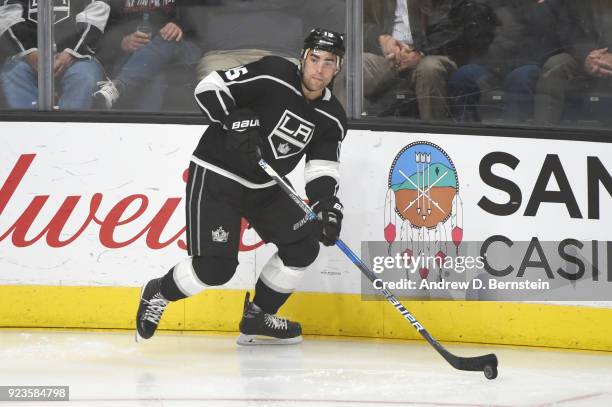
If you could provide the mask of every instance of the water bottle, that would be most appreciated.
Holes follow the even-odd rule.
[[[136,28],[137,31],[145,34],[151,38],[152,32],[152,26],[150,22],[150,17],[149,13],[144,13],[142,19]]]

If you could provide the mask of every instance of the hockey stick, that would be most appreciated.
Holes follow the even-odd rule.
[[[498,374],[497,367],[499,363],[495,354],[490,354],[474,357],[461,357],[454,355],[447,350],[428,333],[428,332],[388,289],[378,289],[395,308],[448,363],[458,370],[471,371],[482,371],[487,379],[491,380],[496,378]],[[305,213],[309,220],[316,220],[316,215],[312,210],[282,178],[278,174],[274,169],[270,167],[264,159],[260,157],[258,164],[278,185]],[[338,239],[335,244],[361,271],[370,281],[374,282],[377,278],[375,275],[364,263],[342,240]]]

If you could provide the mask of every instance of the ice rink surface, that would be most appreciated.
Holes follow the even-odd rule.
[[[487,381],[482,373],[455,371],[425,342],[306,337],[302,344],[289,346],[237,347],[234,335],[216,335],[160,333],[145,343],[135,344],[132,332],[83,332],[0,330],[0,385],[70,385],[70,402],[0,402],[0,406],[137,406],[400,406],[539,406],[583,407],[588,406],[612,406],[612,353],[585,352],[493,346],[447,345],[450,351],[463,356],[472,356],[492,352],[496,353],[500,362],[498,379]]]

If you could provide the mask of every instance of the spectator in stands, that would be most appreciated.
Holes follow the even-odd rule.
[[[91,94],[96,88],[96,83],[103,78],[103,69],[99,62],[94,58],[97,42],[105,29],[109,14],[109,5],[103,0],[73,0],[66,6],[54,1],[54,36],[57,52],[54,58],[54,76],[60,88],[60,95],[57,104],[60,109],[70,110],[89,109],[91,105]],[[5,0],[0,11],[0,47],[8,52],[9,57],[4,63],[0,72],[0,84],[9,107],[16,109],[31,109],[36,108],[38,97],[37,2],[28,0]]]
[[[457,68],[457,60],[460,56],[461,46],[461,34],[450,18],[452,0],[366,0],[364,7],[364,49],[362,69],[363,81],[363,95],[373,101],[403,79],[408,79],[416,94],[420,118],[424,120],[437,120],[447,118],[448,114],[446,92],[448,75]],[[342,91],[337,96],[344,106],[347,100],[341,96]],[[339,76],[338,82],[343,84],[343,77]]]
[[[565,1],[565,11],[559,25],[560,36],[568,51],[557,55],[550,59],[545,66],[545,71],[538,81],[535,114],[536,123],[545,125],[560,123],[566,103],[566,95],[573,81],[584,76],[590,78],[587,87],[597,91],[608,93],[612,92],[612,34],[612,1],[599,0],[576,1]]]
[[[177,0],[110,0],[111,8],[109,27],[100,44],[101,53],[100,57],[105,65],[113,74],[112,79],[101,82],[99,91],[94,94],[97,106],[109,109],[121,99],[122,103],[127,98],[126,104],[138,110],[157,112],[161,110],[166,83],[164,72],[176,67],[187,67],[191,73],[201,55],[201,49],[191,40],[193,32],[186,24],[182,14],[185,1]]]
[[[472,122],[481,120],[481,114],[489,108],[481,103],[482,93],[503,89],[503,116],[505,120],[515,122],[525,121],[532,116],[536,84],[543,64],[547,59],[561,51],[561,45],[556,33],[556,26],[561,8],[561,0],[492,0],[486,3],[471,1],[470,7],[474,9],[490,7],[496,21],[495,27],[485,22],[492,18],[483,18],[487,12],[477,13],[480,17],[465,26],[491,27],[495,31],[491,42],[484,51],[480,50],[467,56],[467,63],[452,74],[449,80],[449,94],[453,96],[452,103],[453,115],[457,121]],[[471,51],[472,45],[468,38],[465,48]]]
[[[303,38],[308,34],[310,26],[323,26],[339,32],[345,32],[346,0],[208,0],[203,7],[194,6],[189,13],[190,19],[197,23],[197,33],[198,41],[205,53],[197,68],[197,76],[199,81],[215,70],[223,70],[250,63],[269,55],[281,56],[297,65],[298,57],[295,53],[295,49],[301,49]]]
[[[204,55],[197,65],[197,77],[199,81],[215,70],[223,70],[257,61],[264,56],[272,55],[281,56],[297,64],[297,57],[294,50],[300,48],[304,30],[304,23],[300,13],[304,2],[300,0],[286,0],[282,2],[275,0],[220,0],[206,7],[195,8],[194,12],[190,14],[199,21],[198,27],[198,42],[204,50]]]

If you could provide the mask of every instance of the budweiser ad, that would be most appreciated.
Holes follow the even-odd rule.
[[[6,123],[4,141],[0,171],[0,283],[7,284],[93,285],[119,285],[138,286],[144,280],[164,273],[175,263],[186,256],[184,191],[191,154],[204,126],[153,125],[83,124],[68,127],[59,123],[32,123],[26,124]],[[243,219],[240,241],[240,271],[228,287],[249,286],[254,277],[255,257],[253,252],[264,243]],[[27,137],[19,137],[28,126]]]

